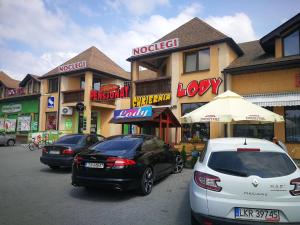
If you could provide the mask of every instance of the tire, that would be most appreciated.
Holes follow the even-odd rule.
[[[53,170],[57,170],[61,167],[58,166],[48,166]]]
[[[177,155],[175,161],[175,167],[173,172],[174,174],[181,173],[183,169],[184,165],[183,159],[182,159],[181,155]]]
[[[199,225],[198,221],[197,221],[193,215],[192,211],[190,217],[191,225]]]
[[[29,150],[33,151],[38,150],[38,146],[36,144],[32,143],[31,142],[28,146]]]
[[[154,181],[153,171],[152,168],[148,167],[147,167],[143,173],[142,178],[140,183],[139,192],[141,195],[145,196],[151,193]]]
[[[14,146],[15,145],[15,141],[13,139],[9,139],[7,142],[7,146]]]

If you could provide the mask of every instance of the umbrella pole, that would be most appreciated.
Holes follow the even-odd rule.
[[[227,124],[227,137],[231,137],[231,127],[229,121]]]

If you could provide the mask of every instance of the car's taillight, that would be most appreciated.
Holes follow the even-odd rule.
[[[136,162],[134,160],[122,158],[114,157],[108,157],[106,161],[106,168],[121,169],[125,168],[127,166],[131,166],[136,164]]]
[[[260,152],[260,149],[258,148],[237,148],[237,151],[240,152]]]
[[[69,148],[70,149],[67,149],[63,150],[62,154],[67,155],[73,155],[75,153],[74,150],[73,150]]]
[[[300,195],[300,178],[296,178],[296,179],[291,180],[290,184],[293,185],[294,185],[294,189],[292,190],[290,190],[291,195],[295,196]]]
[[[81,163],[83,159],[81,156],[76,155],[74,158],[73,164],[74,163],[76,165],[82,164]]]
[[[205,173],[203,173],[199,171],[195,171],[194,174],[194,180],[197,185],[205,189],[211,190],[213,191],[220,192],[222,189],[222,187],[218,186],[217,183],[221,181],[219,177],[215,176]]]

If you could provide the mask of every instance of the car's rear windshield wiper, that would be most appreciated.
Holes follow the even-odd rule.
[[[248,177],[248,174],[244,172],[234,170],[221,168],[212,168],[215,170],[219,172],[221,172],[232,175],[236,175],[244,177]]]

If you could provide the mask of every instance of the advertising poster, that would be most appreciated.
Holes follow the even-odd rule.
[[[5,129],[5,119],[4,118],[0,118],[0,131],[4,131]]]
[[[31,125],[30,127],[31,121],[31,116],[22,116],[18,117],[18,125],[17,130],[20,131],[30,131]]]
[[[16,128],[16,119],[6,119],[5,122],[5,126],[6,132],[15,132]]]

